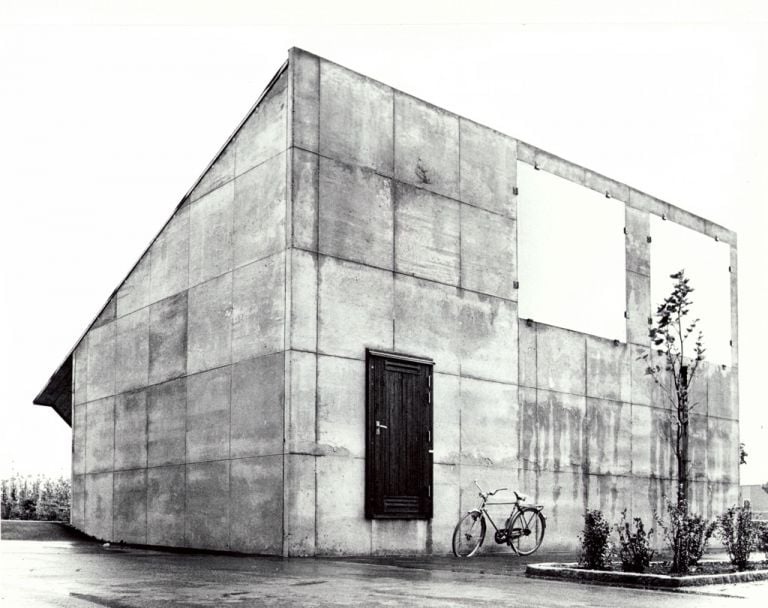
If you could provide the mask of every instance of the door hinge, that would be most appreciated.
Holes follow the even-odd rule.
[[[432,444],[431,443],[431,431],[429,430],[427,430],[427,433],[428,443]]]
[[[431,485],[428,485],[428,497],[431,498]]]

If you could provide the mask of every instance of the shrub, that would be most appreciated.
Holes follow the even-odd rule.
[[[757,549],[765,554],[765,557],[768,561],[768,522],[764,521],[759,521],[761,522],[757,522],[756,529],[757,538],[756,541],[757,545]]]
[[[616,527],[619,539],[619,555],[624,572],[644,572],[645,568],[649,566],[654,553],[650,546],[649,538],[653,533],[653,528],[646,532],[641,518],[637,517],[633,518],[634,527],[627,519],[625,509],[623,509],[621,522]]]
[[[676,573],[686,573],[691,566],[695,566],[699,561],[716,526],[716,521],[708,522],[699,515],[688,513],[687,501],[682,500],[678,503],[673,503],[666,499],[666,510],[669,517],[669,524],[665,523],[662,517],[655,513],[655,519],[658,526],[663,532],[663,537],[671,550],[673,557],[671,572]]]
[[[591,569],[606,569],[608,564],[610,553],[610,547],[609,540],[610,528],[608,524],[605,520],[600,510],[587,510],[584,517],[585,523],[580,539],[582,550],[580,563],[585,567]]]
[[[746,569],[751,551],[756,548],[758,537],[758,528],[753,524],[750,503],[745,501],[743,507],[731,507],[718,517],[719,535],[728,553],[731,563],[740,570]]]

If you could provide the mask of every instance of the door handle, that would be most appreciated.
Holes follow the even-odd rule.
[[[376,435],[380,435],[381,431],[381,429],[388,429],[388,426],[382,424],[377,420],[375,421]]]

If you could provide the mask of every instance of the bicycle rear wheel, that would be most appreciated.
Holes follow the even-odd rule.
[[[508,530],[509,534],[509,543],[513,550],[520,555],[529,555],[536,551],[540,546],[543,540],[546,525],[544,517],[539,510],[531,508],[522,508],[515,516],[512,521]]]
[[[452,544],[453,553],[457,557],[470,557],[476,554],[483,542],[486,530],[486,526],[484,518],[481,512],[477,511],[470,511],[461,518],[454,529]]]

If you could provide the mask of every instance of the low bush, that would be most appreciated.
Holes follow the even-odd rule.
[[[717,525],[716,521],[708,522],[699,515],[688,512],[687,502],[684,500],[679,503],[673,503],[666,498],[666,510],[670,522],[665,522],[663,518],[657,514],[654,515],[658,527],[662,530],[663,536],[672,553],[671,572],[681,574],[687,572],[691,566],[695,566],[699,561]]]
[[[732,564],[740,570],[746,569],[751,552],[757,547],[758,537],[758,526],[753,524],[750,503],[746,500],[742,507],[732,506],[717,518],[719,535],[727,551]]]
[[[582,548],[580,563],[586,568],[593,569],[606,569],[610,558],[611,549],[609,541],[610,529],[609,525],[600,510],[587,510],[584,517],[584,527],[582,533],[579,537]]]
[[[635,517],[631,522],[627,520],[626,508],[622,512],[622,518],[620,523],[615,525],[619,539],[618,552],[623,571],[642,573],[649,566],[654,553],[650,545],[650,536],[654,533],[652,528],[646,532],[641,518]]]

